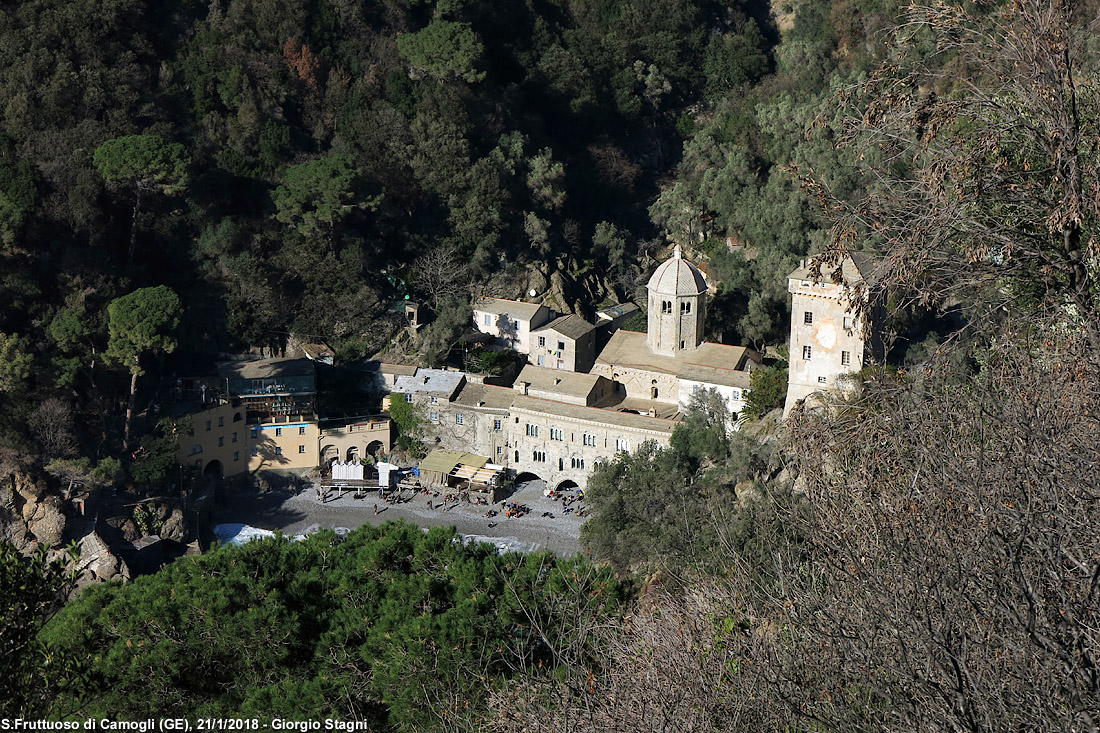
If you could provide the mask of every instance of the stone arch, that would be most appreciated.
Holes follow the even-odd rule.
[[[239,422],[243,420],[242,412],[238,411],[233,414],[234,415],[232,419],[233,422]]]
[[[579,488],[579,484],[573,480],[567,479],[558,483],[555,489],[557,491],[574,490]]]
[[[543,480],[541,476],[529,471],[525,471],[518,474],[515,479],[515,483],[521,483],[529,481],[538,480]]]
[[[224,475],[222,463],[218,460],[215,459],[208,462],[203,470],[203,477],[206,478],[221,479]]]
[[[384,451],[384,444],[378,440],[374,440],[367,444],[365,452],[373,457],[377,457],[380,453]]]
[[[346,461],[350,462],[360,457],[359,447],[353,445],[348,448],[346,452]]]
[[[331,444],[329,444],[322,447],[320,456],[321,466],[329,466],[333,461],[338,459],[340,454],[338,448]]]

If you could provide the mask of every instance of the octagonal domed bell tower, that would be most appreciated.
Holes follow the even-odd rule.
[[[703,339],[706,291],[707,287],[701,272],[693,265],[683,258],[680,246],[676,245],[673,256],[658,267],[648,282],[648,315],[647,344],[654,353],[669,356],[696,349]]]

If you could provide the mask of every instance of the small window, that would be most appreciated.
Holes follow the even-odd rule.
[[[238,442],[238,434],[237,432],[233,432],[231,438],[231,442],[234,443]]]
[[[817,380],[819,384],[820,383],[826,383],[828,379],[824,376],[819,376]]]
[[[698,384],[694,384],[692,387],[692,394],[694,395],[699,393],[702,386]]]
[[[494,419],[493,424],[493,431],[502,431],[502,419]]]
[[[209,432],[212,428],[212,423],[210,420],[206,420],[205,429]]]
[[[559,428],[553,428],[553,426],[550,430],[550,439],[560,441],[564,440],[563,434],[563,430]]]
[[[734,400],[741,400],[741,390],[735,388],[731,390],[731,398]]]
[[[275,433],[276,437],[281,437],[282,435],[282,428],[276,428]]]
[[[455,421],[457,425],[464,425],[464,414],[460,412],[455,414]]]
[[[557,351],[561,351],[565,350],[566,346],[565,347],[565,342],[559,340],[557,343]]]
[[[233,453],[233,461],[236,461],[235,462],[240,460],[240,455],[239,451]]]
[[[519,462],[520,458],[518,449],[514,452],[514,460],[515,462]]]
[[[488,326],[491,325],[491,315],[487,314],[485,315],[484,316],[484,325]]]
[[[306,452],[306,446],[304,445],[299,445],[298,449],[298,453],[301,454],[305,454]]]
[[[254,447],[252,450],[251,455],[256,458],[259,454],[259,449]]]
[[[434,404],[432,405],[438,404],[438,397],[434,395],[430,396],[429,400],[430,404]]]
[[[686,342],[682,340],[680,342],[680,348],[682,349],[686,348]]]
[[[538,436],[538,426],[528,423],[525,427],[525,432],[527,436],[536,437]]]
[[[251,431],[251,437],[252,439],[256,439],[258,438],[260,433],[260,429],[258,428],[252,428]]]
[[[850,355],[850,351],[841,351],[841,364],[846,366],[851,364]]]
[[[541,367],[541,366],[545,366],[545,359],[544,355],[538,355],[537,358],[537,365]]]
[[[439,420],[439,416],[438,412],[433,411],[429,413],[430,421],[437,424]]]
[[[276,447],[274,451],[275,455],[282,455],[282,448],[280,447]]]
[[[558,463],[558,469],[559,471],[564,470],[564,460],[563,458],[559,458]]]
[[[240,412],[238,412],[234,414],[233,422],[238,422],[242,420],[242,416]]]
[[[813,323],[813,313],[808,311],[804,313],[804,324],[808,325]]]
[[[690,314],[691,312],[691,305],[690,301],[681,301],[680,306],[680,311],[681,315]]]
[[[546,341],[545,337],[538,337],[538,346],[541,347],[545,347],[546,343]]]
[[[299,426],[299,435],[305,435],[306,433],[306,427],[304,426]]]
[[[497,447],[496,448],[496,453],[498,456],[503,454],[503,448],[499,446]]]
[[[411,393],[405,393],[405,397],[406,401],[411,403],[413,399],[413,394]]]
[[[843,319],[843,328],[846,330],[850,330],[852,327],[852,318],[849,316],[844,316]]]
[[[218,440],[218,446],[223,448],[224,444],[224,437],[219,437]]]
[[[583,438],[583,444],[587,446],[595,447],[597,443],[595,434],[584,433]]]
[[[805,345],[803,348],[803,360],[810,360],[812,356],[812,347],[809,345]]]
[[[624,438],[616,438],[616,450],[629,451],[629,440]]]
[[[224,427],[224,417],[219,415],[218,420],[218,426],[220,427]]]

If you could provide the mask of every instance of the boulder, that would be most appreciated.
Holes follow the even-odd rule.
[[[179,542],[184,541],[185,531],[184,512],[179,508],[174,508],[164,522],[159,533],[162,538]]]
[[[61,509],[61,501],[56,497],[51,496],[37,504],[35,512],[27,522],[27,526],[30,531],[41,544],[48,546],[55,546],[61,543],[66,522],[66,518]]]

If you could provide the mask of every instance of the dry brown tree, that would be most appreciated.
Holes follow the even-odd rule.
[[[886,256],[879,275],[905,302],[936,306],[953,298],[984,304],[989,313],[1023,300],[1054,298],[1074,306],[1094,347],[1100,348],[1100,325],[1096,319],[1100,268],[1100,98],[1095,55],[1086,44],[1093,30],[1074,13],[1080,4],[1053,0],[1018,0],[992,5],[946,2],[910,8],[906,22],[896,28],[892,54],[868,81],[843,92],[840,102],[849,113],[837,134],[840,143],[857,149],[871,183],[868,195],[857,203],[838,200],[810,173],[802,171],[832,220],[833,256],[870,244]]]

